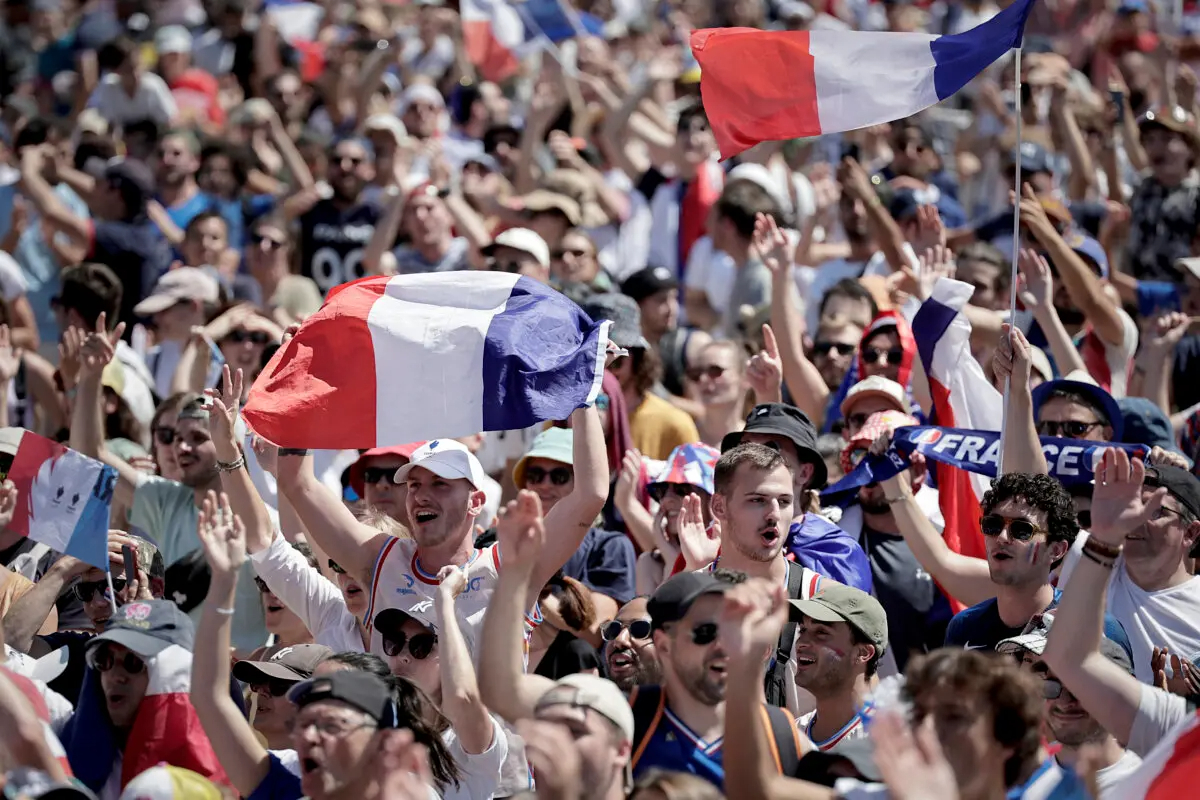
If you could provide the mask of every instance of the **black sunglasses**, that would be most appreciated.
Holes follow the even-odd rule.
[[[398,467],[367,467],[363,469],[363,479],[365,484],[375,485],[385,481],[394,486],[404,485],[402,481],[396,481],[395,477]]]
[[[492,270],[495,271],[510,273],[519,273],[522,267],[521,263],[516,261],[501,261],[492,259]]]
[[[1054,678],[1044,678],[1042,690],[1044,699],[1051,700],[1059,698],[1063,694],[1064,690],[1063,684],[1058,680]]]
[[[234,330],[227,335],[226,340],[235,343],[244,343],[249,342],[256,345],[266,345],[271,341],[271,337],[264,332],[256,331]]]
[[[1016,541],[1028,541],[1038,533],[1047,533],[1046,529],[1037,526],[1027,520],[1021,519],[1009,519],[996,514],[985,515],[981,520],[981,531],[985,536],[992,537],[999,536],[1001,532],[1007,529],[1009,537]]]
[[[535,485],[539,484],[548,477],[554,486],[562,486],[567,484],[571,480],[573,473],[570,467],[558,467],[548,470],[538,467],[531,466],[525,469],[525,485]]]
[[[814,356],[827,356],[834,351],[840,356],[848,356],[856,349],[856,344],[836,342],[819,341],[814,343],[812,350]]]
[[[874,347],[864,347],[862,350],[862,356],[865,363],[872,364],[878,364],[880,360],[885,358],[888,365],[897,366],[901,364],[904,356],[904,352],[902,348],[895,348],[885,349]]]
[[[1039,434],[1054,437],[1062,434],[1069,438],[1075,438],[1082,437],[1093,428],[1105,424],[1101,421],[1086,422],[1074,421],[1048,421],[1040,421],[1037,426]]]
[[[74,590],[75,595],[82,603],[89,603],[98,591],[102,596],[106,590],[108,585],[106,579],[101,581],[85,582],[76,583]],[[125,587],[126,583],[125,579],[114,577],[112,580],[114,592],[120,593]]]
[[[252,243],[257,246],[261,246],[263,243],[267,243],[269,250],[275,250],[283,247],[286,243],[272,237],[256,233],[251,235]]]
[[[271,678],[263,682],[252,682],[250,685],[251,690],[256,693],[264,693],[269,694],[272,698],[284,697],[297,682],[293,682],[275,678]]]
[[[691,641],[698,646],[707,646],[716,640],[718,633],[718,625],[714,622],[707,622],[698,624],[691,629]]]
[[[690,369],[686,373],[688,379],[694,382],[699,382],[703,377],[707,377],[713,380],[720,378],[727,369],[719,365],[709,365],[709,366]]]
[[[419,633],[410,637],[401,631],[393,634],[384,634],[382,639],[383,649],[386,655],[392,657],[400,655],[405,649],[405,645],[414,659],[423,660],[430,655],[437,641],[436,635],[426,632]]]
[[[167,426],[159,426],[154,429],[154,438],[157,443],[164,446],[168,446],[174,443],[177,434],[174,428]]]
[[[666,496],[671,495],[682,499],[687,497],[700,491],[697,487],[689,484],[671,483],[652,483],[647,486],[647,493],[657,502],[661,502]]]
[[[641,640],[649,639],[652,631],[650,619],[638,619],[627,624],[619,620],[613,620],[604,624],[600,630],[602,639],[607,642],[615,641],[624,630],[628,629],[631,638]]]
[[[112,649],[103,645],[94,649],[91,661],[93,668],[100,672],[109,672],[119,663],[125,673],[132,675],[139,674],[144,670],[146,665],[142,658],[131,652],[127,652],[119,662]]]
[[[344,569],[332,559],[328,559],[328,566],[334,573],[339,574],[346,574],[346,570]]]

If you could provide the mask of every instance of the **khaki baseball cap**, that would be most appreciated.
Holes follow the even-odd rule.
[[[846,622],[875,646],[881,655],[885,650],[888,642],[887,614],[876,598],[861,590],[822,577],[813,596],[806,600],[794,599],[789,601],[792,607],[791,615],[793,620],[801,614],[822,623]]]
[[[611,680],[584,673],[575,673],[559,679],[554,686],[545,692],[537,703],[537,710],[553,706],[564,705],[579,709],[591,709],[607,719],[617,727],[627,741],[633,741],[635,725],[633,713],[626,695]]]

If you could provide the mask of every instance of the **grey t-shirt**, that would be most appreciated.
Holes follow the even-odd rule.
[[[772,275],[760,259],[752,256],[746,263],[737,267],[728,305],[722,320],[722,331],[726,338],[734,339],[741,338],[746,332],[742,330],[742,307],[749,307],[757,311],[769,306],[771,299]]]
[[[432,262],[428,261],[414,248],[409,245],[404,245],[395,249],[393,253],[397,263],[397,274],[407,274],[464,270],[468,268],[469,242],[465,237],[455,237],[443,257],[439,260]]]

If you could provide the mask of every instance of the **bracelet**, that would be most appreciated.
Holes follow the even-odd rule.
[[[1093,537],[1089,536],[1083,546],[1082,550],[1085,554],[1090,553],[1103,559],[1115,561],[1121,554],[1122,550],[1122,545],[1111,545],[1097,540]]]
[[[301,457],[309,455],[309,450],[302,448],[278,448],[278,456],[297,456]]]
[[[1083,556],[1105,569],[1113,569],[1115,565],[1115,560],[1106,559],[1084,547],[1082,551]]]
[[[216,469],[220,472],[234,472],[241,469],[245,466],[245,460],[243,456],[239,456],[234,462],[222,462],[218,460],[216,463]]]
[[[226,608],[218,607],[214,609],[218,614],[228,616],[232,616],[235,612],[235,608]]]
[[[891,498],[885,497],[885,501],[888,505],[892,505],[898,503],[904,502],[910,499],[913,495],[902,494],[896,497]]]

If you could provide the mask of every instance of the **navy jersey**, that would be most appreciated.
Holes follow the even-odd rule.
[[[301,274],[314,280],[324,295],[337,285],[364,277],[362,261],[364,250],[371,238],[381,215],[379,207],[372,203],[359,203],[340,211],[329,198],[318,202],[306,213],[300,217],[301,239]]]

